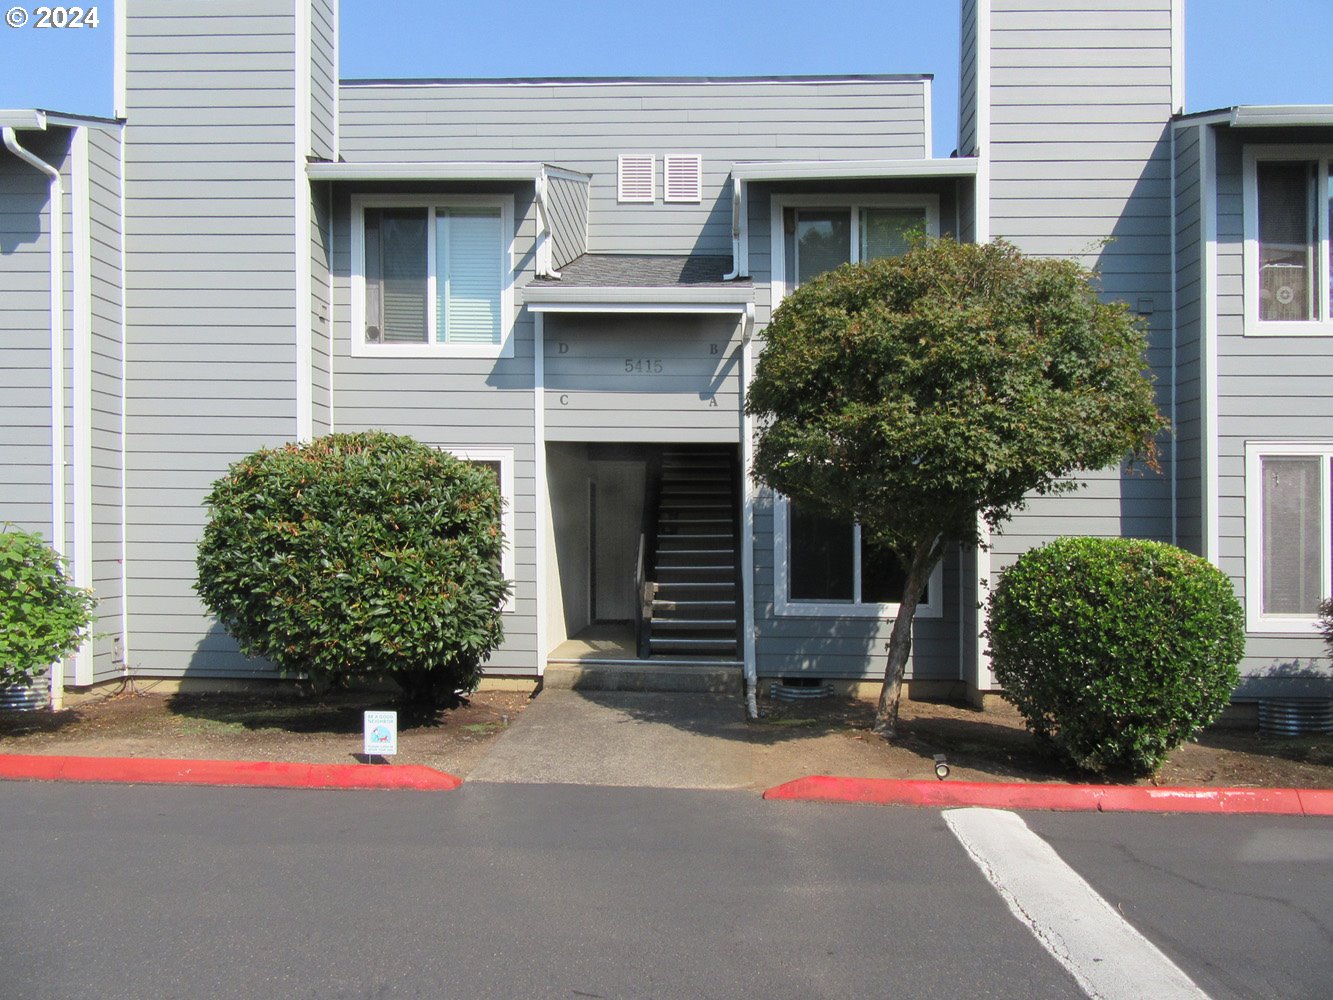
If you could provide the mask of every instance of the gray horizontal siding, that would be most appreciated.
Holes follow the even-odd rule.
[[[123,404],[122,365],[124,341],[121,312],[123,301],[122,245],[123,231],[120,195],[121,139],[119,130],[89,129],[90,251],[92,306],[92,466],[86,487],[92,490],[93,581],[98,600],[99,621],[93,646],[94,682],[110,679],[120,671],[112,638],[121,634],[121,618],[124,602],[121,567],[124,552],[121,525],[121,513],[124,484],[121,429]]]
[[[739,160],[921,157],[924,139],[924,88],[921,81],[639,83],[615,84],[344,85],[341,92],[341,151],[349,161],[440,160],[539,160],[590,173],[588,249],[595,252],[730,253],[730,203],[727,185],[732,164]],[[654,153],[658,176],[656,204],[619,205],[616,201],[616,156],[628,153]],[[698,205],[661,202],[662,154],[699,153],[703,158],[703,199]]]
[[[978,72],[979,44],[976,0],[963,0],[961,7],[959,110],[958,121],[958,154],[964,156],[976,156],[978,144],[978,105],[983,96],[978,94],[979,79]]]
[[[549,440],[588,441],[738,441],[740,420],[739,323],[736,317],[560,317],[547,320],[545,339],[546,428]]]
[[[350,338],[360,325],[351,321],[350,203],[345,193],[336,193],[333,201],[334,224],[330,258],[331,305],[334,331],[331,356],[332,420],[338,432],[377,429],[404,434],[431,445],[460,450],[507,450],[513,454],[514,588],[504,616],[505,640],[483,669],[492,674],[533,675],[537,671],[536,610],[536,486],[535,419],[533,400],[533,329],[531,316],[520,310],[516,320],[514,358],[504,359],[353,357]],[[515,233],[521,270],[515,279],[520,285],[533,277],[531,249],[537,230],[530,186],[516,204]]]
[[[1137,305],[1150,299],[1148,363],[1158,380],[1160,409],[1170,411],[1172,378],[1171,165],[1168,125],[1171,116],[1172,0],[1136,0],[1127,4],[1089,0],[993,0],[991,22],[991,232],[1031,254],[1076,258],[1097,269],[1104,295]],[[1172,536],[1170,447],[1163,451],[1166,475],[1123,476],[1115,469],[1088,475],[1085,488],[1073,495],[1034,498],[996,537],[993,564],[996,572],[1028,548],[1064,534],[1133,535],[1169,540]]]
[[[336,143],[335,139],[338,94],[337,65],[337,29],[338,13],[336,0],[311,0],[310,51],[311,61],[309,66],[311,155],[331,161],[336,159]]]
[[[195,542],[203,526],[202,496],[228,463],[260,446],[280,443],[295,436],[294,122],[294,12],[255,0],[184,6],[167,0],[144,0],[129,10],[127,25],[127,126],[125,132],[128,399],[127,516],[135,527],[127,544],[132,665],[146,675],[248,675],[256,669],[199,624],[203,611],[193,591]],[[179,525],[168,546],[140,540],[139,525]],[[185,487],[171,479],[185,455],[200,474]],[[175,39],[183,39],[190,58],[171,56]],[[159,618],[179,619],[178,629],[159,628]],[[223,377],[229,368],[244,378]]]
[[[1247,482],[1244,461],[1247,441],[1333,440],[1333,340],[1322,337],[1245,337],[1243,255],[1242,134],[1216,129],[1217,241],[1218,461],[1219,565],[1233,580],[1243,602],[1247,575],[1245,497],[1257,485]],[[1325,646],[1317,636],[1251,634],[1248,638],[1239,697],[1329,692],[1330,674]],[[1276,141],[1327,140],[1327,135],[1284,133]],[[1274,142],[1275,132],[1256,134],[1255,141]]]
[[[1199,127],[1175,129],[1177,285],[1177,346],[1175,436],[1175,467],[1177,498],[1176,543],[1198,554],[1204,550],[1203,465],[1203,395],[1202,391],[1203,311],[1203,270],[1200,138]]]
[[[38,531],[49,540],[52,536],[50,256],[51,213],[48,177],[0,148],[0,300],[5,303],[0,351],[0,521],[10,521],[22,530]],[[59,166],[69,189],[69,133],[62,129],[47,133],[19,132],[19,143],[49,163]],[[66,278],[66,293],[73,287]]]

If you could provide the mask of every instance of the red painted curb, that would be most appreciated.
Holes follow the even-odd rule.
[[[29,755],[0,755],[0,779],[24,780],[137,783],[327,789],[395,789],[446,792],[462,785],[460,777],[422,765],[303,764],[299,763]]]
[[[934,781],[808,776],[766,790],[762,798],[773,800],[823,801],[932,807],[978,806],[1013,809],[1075,811],[1208,813],[1333,816],[1333,790],[1160,787]]]

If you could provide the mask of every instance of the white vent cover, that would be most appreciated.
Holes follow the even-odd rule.
[[[622,203],[652,203],[655,198],[654,174],[655,170],[655,157],[651,154],[634,154],[618,156],[618,201]]]
[[[702,170],[701,157],[696,154],[666,154],[664,158],[664,201],[697,203],[702,200],[701,184],[702,178]]]

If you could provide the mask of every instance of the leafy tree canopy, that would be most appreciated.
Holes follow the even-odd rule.
[[[1155,407],[1153,383],[1144,373],[1145,336],[1124,305],[1100,301],[1091,273],[1073,261],[1029,258],[1004,241],[978,245],[922,237],[902,256],[840,267],[798,288],[776,309],[747,399],[747,410],[761,422],[754,460],[756,478],[815,513],[860,524],[870,541],[896,553],[908,574],[907,592],[891,643],[886,695],[893,684],[891,714],[896,717],[897,688],[910,646],[910,620],[931,570],[950,546],[979,542],[978,513],[993,527],[1008,518],[1028,495],[1076,489],[1071,474],[1107,467],[1135,454],[1155,468],[1155,435],[1167,426]],[[881,699],[881,731],[892,731],[890,713]]]

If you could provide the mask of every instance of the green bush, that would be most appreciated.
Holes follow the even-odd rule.
[[[0,532],[0,685],[26,685],[46,670],[50,664],[74,651],[82,644],[94,619],[95,598],[87,591],[71,584],[64,574],[60,558],[39,535],[15,530],[6,524]]]
[[[413,700],[431,704],[457,690],[472,691],[480,677],[480,666],[502,640],[501,606],[509,589],[502,575],[501,496],[492,472],[405,437],[376,432],[331,435],[308,443],[261,450],[233,464],[206,498],[209,517],[197,555],[198,593],[247,655],[267,658],[284,672],[336,684],[355,679],[393,678]]]
[[[1244,618],[1229,579],[1205,560],[1163,543],[1115,538],[1064,538],[1028,552],[1004,572],[990,599],[986,631],[995,675],[1033,733],[1079,767],[1095,771],[1154,772],[1168,753],[1195,735],[1221,712],[1239,680],[1237,665],[1244,651]]]
[[[1321,602],[1318,612],[1318,627],[1328,649],[1333,655],[1333,599],[1327,599]]]

